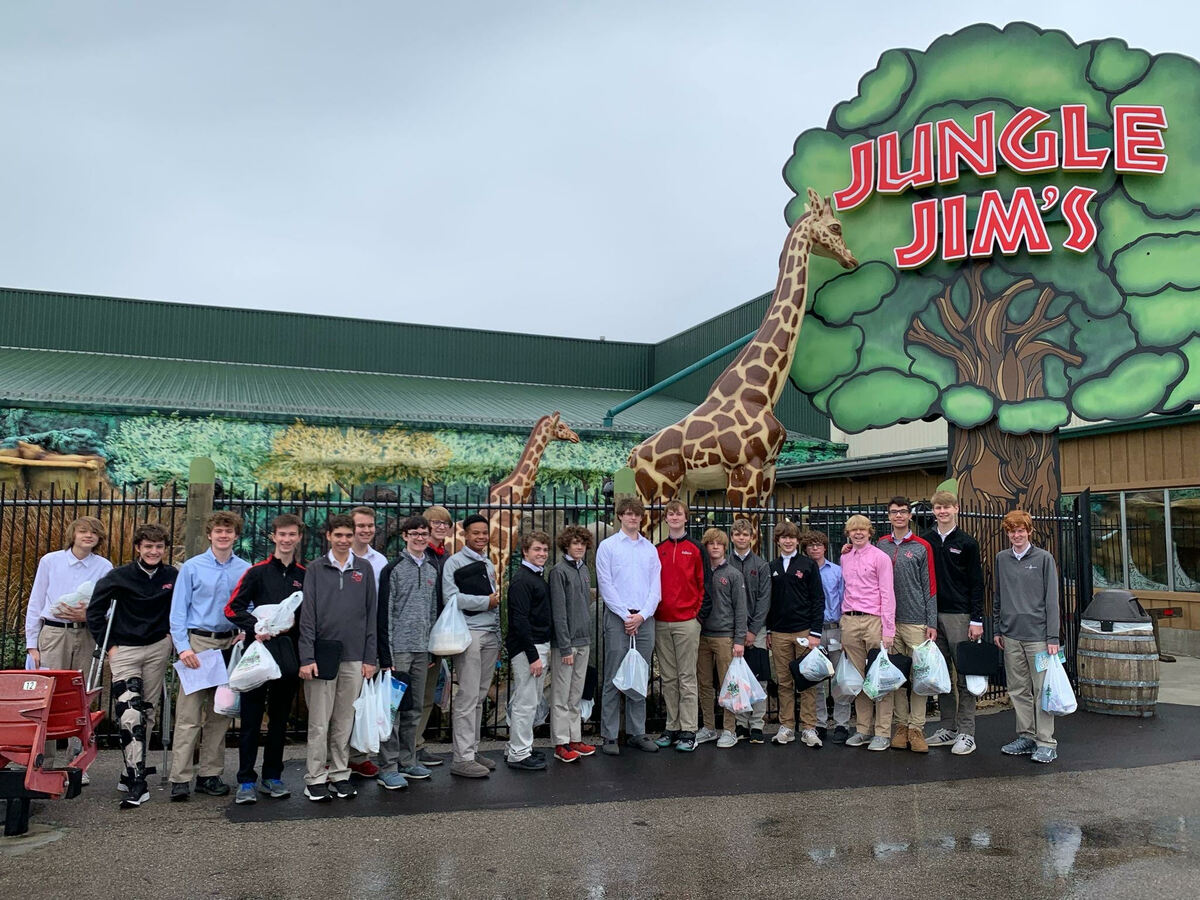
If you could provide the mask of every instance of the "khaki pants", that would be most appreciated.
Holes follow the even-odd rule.
[[[882,636],[882,621],[880,617],[871,615],[854,615],[844,614],[841,620],[843,650],[859,672],[865,676],[867,656],[870,650],[880,647]],[[871,737],[873,726],[875,736],[890,738],[894,703],[894,692],[886,695],[877,701],[872,701],[863,691],[855,699],[856,729],[860,733]]]
[[[37,644],[41,659],[40,664],[42,668],[52,669],[79,670],[86,675],[90,669],[95,644],[87,628],[67,628],[48,625],[43,622],[38,638]]]
[[[511,659],[512,684],[509,719],[510,737],[506,752],[506,759],[511,762],[517,762],[527,758],[532,754],[534,722],[549,665],[551,650],[550,643],[546,642],[534,645],[543,666],[542,674],[535,676],[530,672],[530,662],[523,652]]]
[[[714,715],[714,704],[717,693],[714,685],[721,685],[732,661],[733,641],[732,637],[715,637],[701,635],[699,641],[696,668],[699,680],[699,701],[704,717],[705,725],[720,730],[733,730],[735,725],[735,715],[723,707]],[[714,665],[717,670],[714,677]]]
[[[1040,695],[1044,685],[1045,672],[1037,672],[1035,668],[1036,653],[1048,651],[1046,642],[1021,642],[1005,637],[1004,646],[1004,656],[1008,693],[1014,709],[1018,736],[1034,740],[1039,747],[1056,748],[1057,742],[1054,737],[1055,717],[1041,708]]]
[[[350,776],[349,763],[349,742],[354,720],[354,703],[363,687],[362,661],[342,661],[339,666],[337,676],[334,680],[311,679],[303,681],[308,712],[307,751],[305,785],[316,785],[347,780]]]
[[[894,714],[893,727],[915,728],[923,731],[926,720],[927,696],[911,694],[911,679],[894,692]],[[926,640],[926,626],[918,624],[897,623],[895,640],[893,646],[894,652],[910,656],[915,648]]]
[[[554,745],[582,742],[581,717],[580,707],[591,647],[573,647],[573,665],[562,664],[559,648],[551,649],[551,732]]]
[[[772,666],[778,687],[780,725],[794,730],[796,726],[795,705],[795,683],[790,670],[790,663],[807,654],[809,630],[793,633],[771,632],[771,654]],[[815,686],[800,693],[800,714],[802,729],[815,728],[817,724]]]
[[[213,707],[216,688],[212,688],[185,694],[181,686],[176,697],[176,717],[172,743],[170,779],[172,783],[187,783],[195,775],[202,777],[220,776],[223,772],[225,755],[225,736],[231,721],[228,717],[216,714]],[[232,637],[217,639],[189,633],[189,645],[195,654],[210,649],[225,650],[233,644]],[[199,743],[199,767],[195,766],[192,758]]]
[[[698,725],[698,698],[703,695],[703,689],[698,690],[697,676],[704,677],[704,670],[697,668],[698,650],[701,643],[701,627],[699,621],[694,619],[680,622],[663,622],[655,619],[655,648],[658,659],[658,671],[662,680],[662,690],[667,712],[666,731],[696,732]],[[712,695],[709,691],[709,705],[702,708],[711,710]]]
[[[500,638],[496,632],[470,629],[471,643],[467,650],[454,657],[454,668],[458,678],[458,690],[454,695],[451,713],[453,725],[453,759],[457,762],[474,760],[479,744],[484,703],[493,679],[500,648]]]
[[[435,703],[436,688],[442,660],[441,656],[430,656],[431,663],[425,675],[422,709],[416,736],[416,748],[419,752],[425,745],[424,735]],[[450,685],[446,684],[446,690],[450,690]]]
[[[148,707],[143,711],[133,707],[117,711],[126,766],[134,769],[144,765],[146,751],[156,718],[156,709],[161,699],[165,674],[172,650],[172,642],[168,634],[151,645],[128,645],[111,647],[109,663],[112,683],[125,682],[131,679],[140,679],[142,683],[140,698]],[[144,738],[136,740],[132,739],[139,728]],[[119,700],[118,692],[114,691],[113,700]]]

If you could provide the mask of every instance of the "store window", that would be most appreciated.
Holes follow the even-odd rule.
[[[1190,488],[1169,491],[1169,505],[1171,546],[1174,591],[1200,592],[1200,489]]]
[[[1143,590],[1164,591],[1169,590],[1165,524],[1166,492],[1158,491],[1125,492],[1124,502],[1127,550],[1128,583],[1131,590]]]
[[[1098,588],[1124,587],[1123,567],[1121,497],[1119,493],[1103,494],[1091,494],[1093,585]]]

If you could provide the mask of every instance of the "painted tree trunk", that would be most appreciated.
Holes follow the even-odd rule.
[[[1060,486],[1057,432],[1045,433],[1011,434],[1002,432],[994,421],[971,429],[950,427],[949,473],[958,479],[958,492],[960,503],[970,508],[1003,513],[1018,507],[1026,509],[1050,509],[1055,507],[1059,498]]]

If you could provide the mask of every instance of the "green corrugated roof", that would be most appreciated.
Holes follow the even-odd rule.
[[[8,404],[45,407],[148,411],[280,421],[336,422],[350,424],[436,424],[526,428],[539,417],[558,409],[571,428],[648,434],[685,416],[695,404],[659,393],[616,417],[615,429],[602,429],[604,413],[631,394],[625,390],[532,384],[156,358],[67,351],[0,348],[0,399]]]

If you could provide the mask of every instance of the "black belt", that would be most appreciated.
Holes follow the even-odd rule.
[[[43,625],[47,625],[52,627],[70,629],[80,629],[88,627],[86,622],[62,622],[44,618],[42,620]]]
[[[844,610],[842,615],[855,616],[867,616],[874,615],[869,613],[861,611],[853,610]]]
[[[231,638],[238,632],[231,630],[229,631],[217,632],[198,629],[188,629],[188,633],[193,635],[215,639],[224,639]]]

